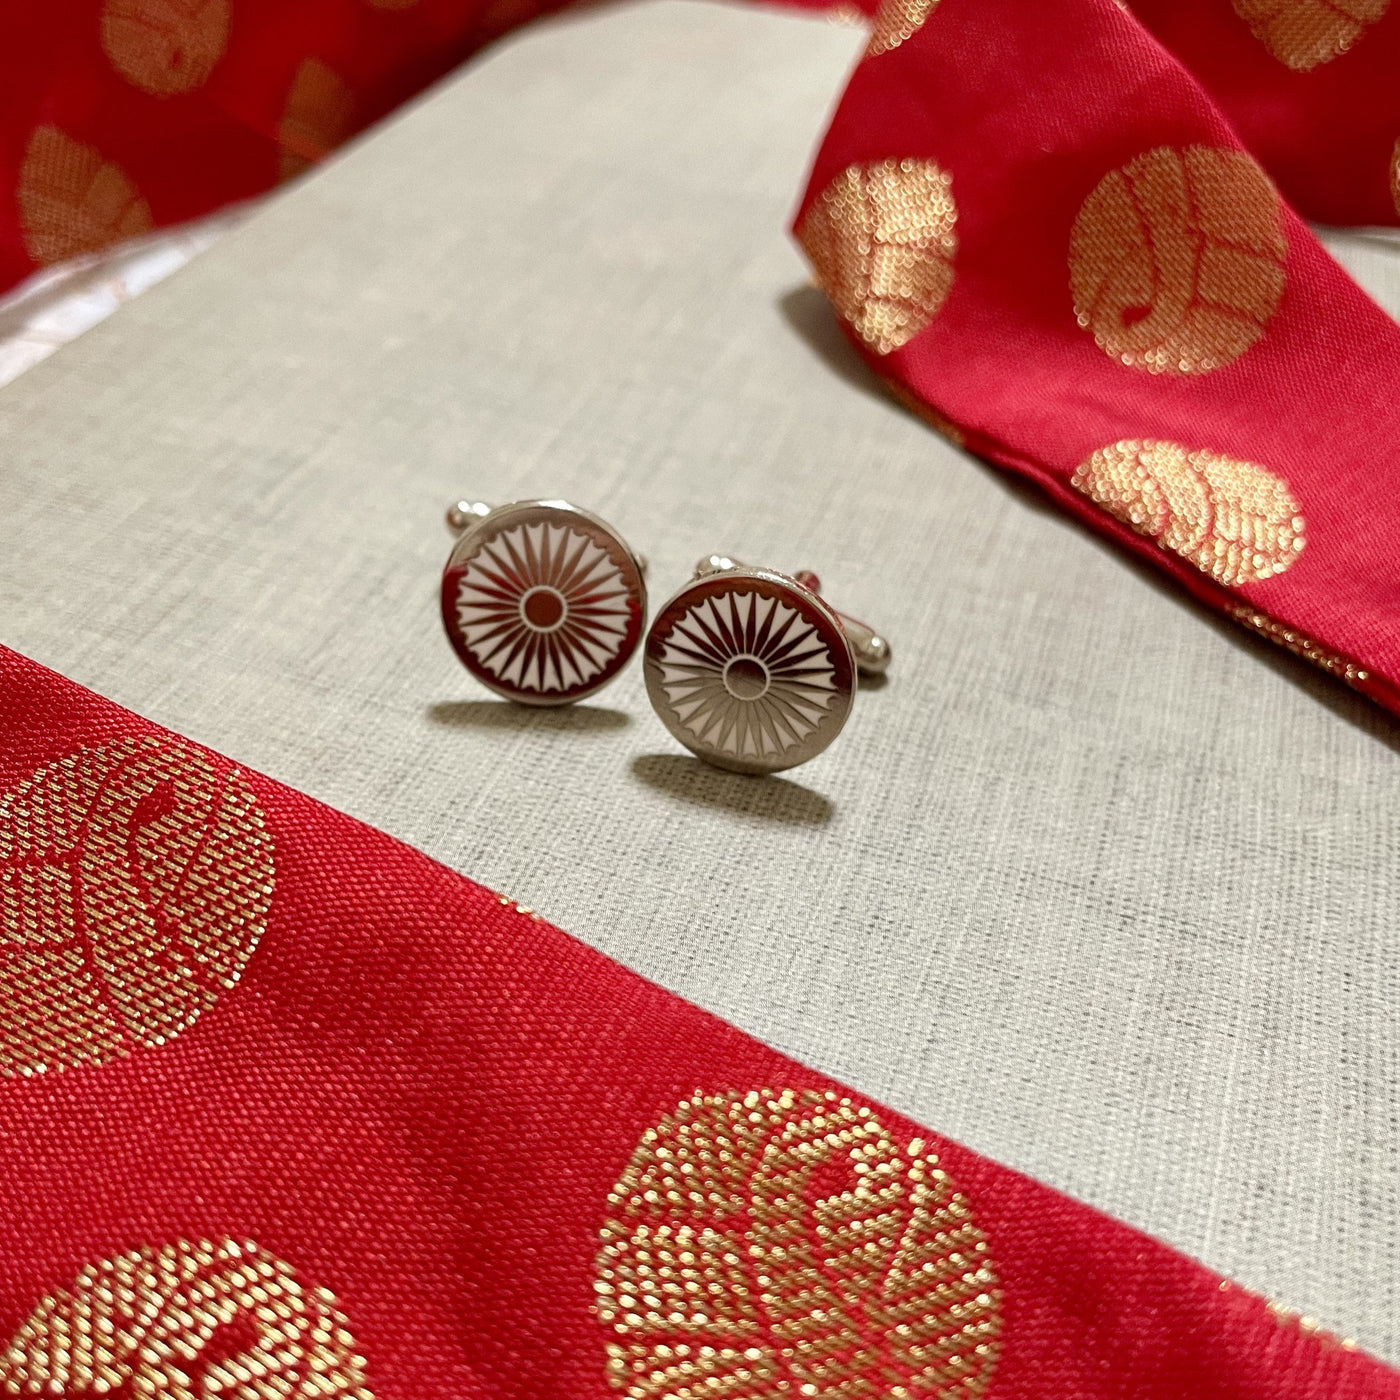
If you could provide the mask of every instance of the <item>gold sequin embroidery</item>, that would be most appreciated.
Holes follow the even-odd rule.
[[[150,231],[154,226],[151,211],[125,172],[94,149],[52,126],[41,126],[32,134],[20,171],[17,193],[21,230],[27,252],[36,263],[46,265],[97,251],[114,242]]]
[[[101,16],[101,38],[103,49],[116,71],[138,88],[160,97],[192,91],[203,84],[226,49],[230,19],[230,0],[105,0]]]
[[[919,1138],[902,1149],[871,1111],[831,1092],[764,1090],[741,1096],[696,1094],[646,1132],[611,1195],[596,1265],[596,1313],[607,1332],[607,1377],[630,1400],[767,1400],[808,1395],[840,1400],[976,1399],[991,1382],[999,1350],[1002,1295],[986,1241],[965,1198]]]
[[[253,1242],[225,1239],[134,1250],[83,1269],[70,1287],[44,1298],[0,1355],[0,1393],[13,1396],[60,1396],[75,1400],[99,1397],[167,1397],[171,1400],[374,1400],[365,1377],[365,1364],[330,1291],[303,1285],[290,1266]]]
[[[1286,625],[1248,605],[1236,605],[1230,608],[1230,616],[1264,637],[1355,688],[1361,688],[1371,678],[1367,670],[1343,656],[1324,647],[1308,635]]]
[[[1391,0],[1233,0],[1234,9],[1256,37],[1280,62],[1297,71],[1310,70],[1339,56],[1350,48],[1366,29],[1385,14]]]
[[[158,1047],[186,1029],[239,979],[263,932],[274,881],[273,845],[255,796],[238,769],[216,766],[205,755],[180,741],[149,736],[77,751],[42,768],[0,800],[0,1076],[32,1073],[109,1060],[136,1047]]]
[[[841,315],[868,346],[883,355],[905,344],[937,316],[953,284],[954,274],[956,208],[952,192],[952,178],[932,161],[904,159],[847,167],[814,201],[798,228],[798,237],[813,265],[817,279]]]
[[[1286,571],[1304,548],[1304,520],[1286,482],[1263,466],[1202,449],[1193,450],[1172,442],[1125,439],[1098,450],[1077,468],[1070,483],[1122,522],[1177,553],[1228,587],[1261,580]]]
[[[354,104],[353,94],[339,74],[318,59],[309,58],[299,66],[289,90],[279,128],[279,178],[284,181],[295,177],[323,159],[347,138],[351,132]]]
[[[882,0],[875,16],[873,30],[866,53],[868,57],[874,57],[894,49],[914,35],[923,25],[938,4],[940,0]]]
[[[1126,365],[1156,373],[1201,374],[1232,363],[1259,340],[1283,295],[1287,246],[1277,191],[1259,167],[1242,152],[1201,146],[1152,149],[1106,175],[1085,200],[1072,227],[1069,261],[1073,302],[1080,325],[1091,331],[1103,351]]]

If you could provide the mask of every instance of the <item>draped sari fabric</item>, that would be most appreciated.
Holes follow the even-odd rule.
[[[796,1064],[395,841],[112,705],[8,651],[0,656],[0,1395],[258,1400],[555,1400],[855,1399],[1374,1400],[1400,1396],[1400,1377],[1363,1353],[1121,1224],[915,1125]]]

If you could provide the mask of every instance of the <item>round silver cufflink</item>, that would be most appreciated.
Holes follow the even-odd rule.
[[[442,574],[441,612],[448,639],[462,664],[484,685],[506,698],[528,705],[558,706],[582,699],[607,685],[627,663],[639,643],[646,616],[645,563],[606,522],[564,501],[524,501],[497,507],[463,501],[448,508],[447,524],[459,534]]]
[[[890,662],[890,644],[865,624],[836,611],[819,594],[820,581],[810,572],[791,576],[711,555],[698,563],[694,576],[658,612],[648,632],[644,654],[645,679],[651,704],[674,737],[703,760],[725,769],[750,774],[773,773],[808,761],[826,748],[845,725],[854,697],[857,673],[883,674]]]

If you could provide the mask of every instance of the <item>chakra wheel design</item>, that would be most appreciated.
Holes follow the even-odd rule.
[[[804,762],[827,746],[843,726],[851,705],[854,669],[850,648],[836,618],[821,601],[784,577],[754,569],[696,580],[673,599],[654,626],[648,642],[646,676],[653,703],[676,739],[710,762],[742,772],[773,772]]]
[[[442,601],[444,624],[459,658],[485,685],[514,700],[537,705],[563,704],[594,692],[613,678],[634,651],[643,622],[645,593],[639,565],[629,549],[602,521],[562,503],[520,503],[494,511],[462,536],[444,575]]]
[[[62,1397],[66,1400],[156,1400],[275,1400],[374,1400],[365,1378],[365,1363],[331,1292],[305,1284],[291,1267],[253,1241],[185,1241],[137,1249],[83,1268],[70,1286],[44,1297],[0,1354],[0,1395]]]
[[[645,1132],[610,1196],[595,1263],[596,1314],[606,1336],[608,1380],[626,1400],[786,1400],[809,1395],[838,1400],[975,1400],[989,1391],[1001,1350],[1002,1291],[988,1240],[976,1221],[974,1208],[924,1139],[901,1142],[870,1110],[832,1092],[763,1089],[752,1093],[693,1094]]]

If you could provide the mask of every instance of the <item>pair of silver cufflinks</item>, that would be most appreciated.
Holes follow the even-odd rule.
[[[889,644],[869,627],[832,609],[819,595],[819,579],[809,572],[789,576],[719,556],[701,559],[693,577],[660,610],[645,636],[644,673],[650,702],[673,736],[700,758],[723,769],[752,774],[776,772],[809,760],[828,746],[847,722],[859,673],[882,674],[890,662]],[[647,616],[646,564],[605,521],[564,501],[523,501],[494,508],[465,501],[448,508],[447,523],[459,535],[442,575],[441,610],[447,636],[463,665],[484,685],[512,701],[535,706],[561,706],[590,696],[614,679],[638,648]]]

